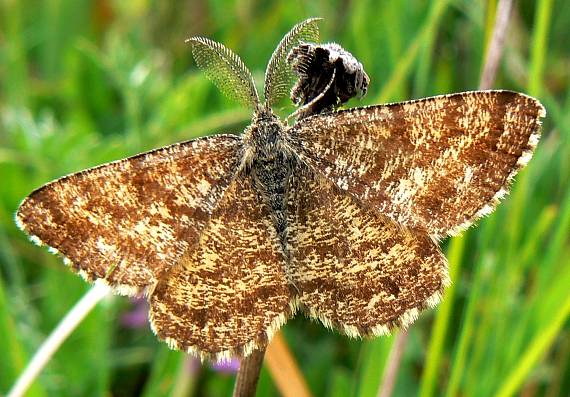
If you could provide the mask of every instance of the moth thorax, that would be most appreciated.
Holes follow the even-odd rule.
[[[253,150],[255,159],[271,159],[276,157],[281,151],[284,127],[283,125],[277,117],[271,113],[264,113],[255,117],[246,134],[245,140]]]

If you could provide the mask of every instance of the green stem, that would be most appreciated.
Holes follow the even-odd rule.
[[[420,387],[420,397],[430,397],[433,395],[439,375],[441,359],[443,354],[444,344],[448,328],[451,323],[451,318],[456,290],[456,283],[448,287],[440,304],[432,332],[425,361],[426,363]],[[448,254],[451,280],[457,280],[460,273],[462,261],[466,240],[466,236],[459,236],[454,238],[451,242]]]
[[[541,331],[536,333],[535,337],[529,345],[529,347],[516,367],[510,373],[496,395],[498,397],[507,397],[511,396],[519,389],[534,366],[545,353],[553,342],[556,336],[562,328],[570,314],[570,294],[564,303],[560,307],[554,318]]]

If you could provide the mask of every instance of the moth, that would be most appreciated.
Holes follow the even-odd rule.
[[[222,134],[179,143],[66,176],[35,190],[22,203],[15,218],[18,224],[37,244],[45,244],[64,257],[66,263],[89,282],[103,282],[122,295],[146,294],[150,304],[150,320],[153,331],[173,348],[214,360],[245,356],[267,344],[278,329],[299,310],[350,337],[388,334],[394,326],[408,327],[424,308],[436,306],[450,281],[445,258],[437,241],[462,231],[495,208],[517,172],[527,164],[538,141],[540,125],[545,109],[535,98],[509,91],[474,91],[382,105],[334,110],[344,99],[335,68],[308,68],[310,58],[320,50],[308,44],[318,37],[317,19],[309,19],[294,26],[278,45],[266,68],[262,102],[250,72],[237,55],[221,44],[199,36],[189,39],[196,62],[222,91],[252,108],[252,122],[241,135]],[[272,109],[287,93],[292,66],[305,81],[294,88],[294,99],[303,106],[292,126],[281,120]],[[368,82],[357,63],[349,96],[366,90]],[[325,66],[347,58],[330,46],[326,57],[319,57]]]

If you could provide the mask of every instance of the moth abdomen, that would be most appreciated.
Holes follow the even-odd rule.
[[[281,243],[281,247],[285,253],[287,252],[286,239],[287,225],[286,200],[287,188],[292,172],[291,161],[283,151],[278,151],[269,158],[260,158],[253,161],[252,168],[252,175],[255,185],[259,192],[264,205],[268,207],[272,221]]]

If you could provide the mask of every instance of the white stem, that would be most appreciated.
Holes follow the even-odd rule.
[[[286,123],[288,124],[290,119],[292,118],[296,118],[301,112],[307,109],[321,99],[328,91],[331,87],[333,83],[336,76],[336,69],[337,68],[333,69],[333,73],[330,80],[325,88],[312,100],[308,103],[299,108],[293,113],[286,118]]]
[[[513,6],[513,0],[499,0],[497,7],[495,22],[490,43],[488,49],[485,60],[484,67],[481,77],[479,89],[488,89],[492,88],[496,75],[504,48],[506,33],[509,24],[509,20]]]
[[[30,362],[7,395],[7,397],[19,397],[24,395],[24,394],[53,355],[67,338],[93,308],[100,301],[110,292],[110,288],[102,284],[95,284],[75,305],[66,315],[52,332],[35,354]]]

